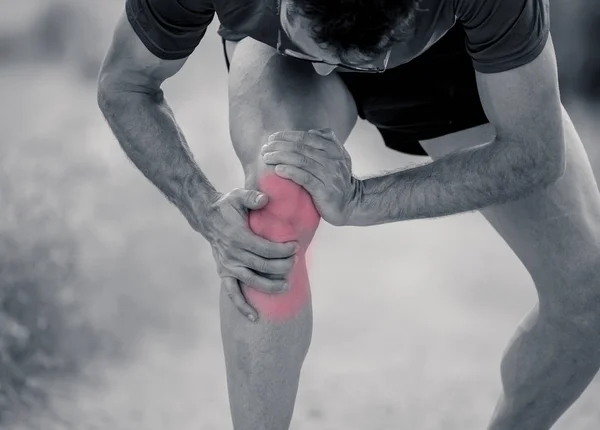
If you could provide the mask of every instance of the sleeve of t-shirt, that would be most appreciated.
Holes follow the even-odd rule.
[[[193,52],[203,37],[214,16],[215,12],[212,0],[126,0],[126,15],[135,32],[148,50],[161,59],[172,60],[185,58]]]
[[[483,73],[495,73],[509,70],[527,64],[538,56],[543,49],[548,38],[550,22],[549,11],[549,0],[456,0],[458,5],[456,14],[459,22],[464,28],[467,36],[466,45],[476,70]]]

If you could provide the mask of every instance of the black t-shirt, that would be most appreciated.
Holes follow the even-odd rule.
[[[392,68],[405,63],[418,56],[439,39],[454,25],[463,25],[466,35],[466,49],[472,58],[475,69],[484,73],[491,73],[505,71],[530,62],[542,51],[549,33],[549,0],[424,0],[420,7],[425,10],[417,15],[415,36],[407,42],[401,43],[393,48],[388,67]],[[219,34],[227,40],[238,40],[249,37],[275,47],[279,25],[276,9],[276,0],[126,0],[126,10],[129,21],[140,39],[151,52],[162,59],[179,59],[189,56],[200,42],[216,13],[221,24]]]

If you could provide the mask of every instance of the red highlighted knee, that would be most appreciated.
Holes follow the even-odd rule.
[[[244,292],[251,305],[257,309],[263,318],[273,321],[283,322],[292,318],[310,302],[310,288],[306,264],[306,252],[319,224],[320,216],[315,207],[309,194],[305,189],[291,181],[271,173],[262,177],[259,183],[259,189],[269,197],[269,203],[262,209],[249,212],[249,224],[252,231],[258,235],[274,242],[298,241],[300,249],[296,255],[297,259],[288,279],[289,285],[289,290],[280,294],[266,294],[252,288],[244,288]]]

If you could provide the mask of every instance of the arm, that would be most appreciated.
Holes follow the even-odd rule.
[[[99,76],[98,89],[98,103],[115,136],[127,155],[140,171],[173,203],[179,208],[194,229],[198,230],[197,220],[192,215],[196,207],[206,207],[217,195],[216,190],[204,175],[196,163],[165,99],[160,87],[163,82],[181,69],[187,59],[173,60],[162,60],[147,50],[133,30],[124,13],[118,22],[112,43],[105,59]]]
[[[267,200],[263,197],[257,200],[258,192],[238,189],[224,195],[216,191],[197,165],[177,124],[160,88],[163,81],[177,72],[185,64],[185,59],[173,60],[162,59],[151,53],[139,38],[125,15],[119,20],[112,43],[101,70],[98,87],[98,100],[100,107],[119,142],[127,155],[143,174],[174,204],[178,207],[193,228],[210,242],[217,265],[218,274],[224,281],[224,288],[237,308],[246,315],[255,316],[254,312],[246,303],[237,284],[237,279],[266,292],[280,291],[284,283],[282,276],[288,273],[293,263],[294,243],[276,244],[252,234],[248,228],[246,212],[250,209],[258,209],[264,206]]]
[[[556,181],[564,173],[565,163],[561,105],[558,88],[556,62],[552,44],[550,39],[537,59],[525,65],[508,71],[491,74],[476,73],[481,101],[487,116],[497,132],[496,138],[490,143],[455,152],[432,163],[383,176],[366,179],[360,182],[358,196],[349,221],[350,225],[373,225],[404,220],[437,217],[475,210],[519,199]]]

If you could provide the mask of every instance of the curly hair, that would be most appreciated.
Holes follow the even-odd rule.
[[[366,58],[379,55],[389,49],[391,45],[410,37],[416,15],[420,10],[419,5],[422,0],[289,0],[288,7],[288,17],[295,15],[304,17],[311,23],[309,31],[312,38],[319,46],[333,51],[341,59],[355,56]]]

